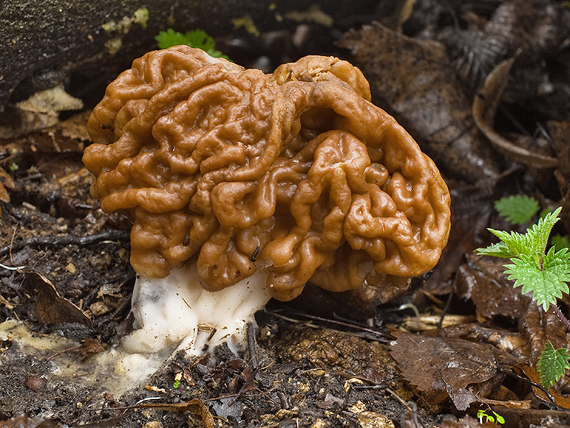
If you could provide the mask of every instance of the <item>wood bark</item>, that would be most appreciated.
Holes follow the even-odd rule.
[[[235,26],[235,19],[250,18],[258,32],[282,29],[293,29],[300,22],[292,17],[291,12],[306,12],[309,8],[318,6],[322,12],[331,18],[335,28],[349,25],[360,17],[373,15],[378,0],[318,0],[311,2],[296,0],[101,0],[94,1],[76,0],[5,0],[0,3],[0,113],[4,112],[6,105],[23,100],[39,90],[47,89],[65,81],[71,73],[80,72],[83,77],[79,84],[89,87],[91,80],[106,72],[112,75],[129,66],[132,59],[149,50],[157,48],[154,38],[161,30],[171,28],[182,32],[198,28],[215,37],[231,35],[248,35],[244,26]],[[148,18],[144,24],[137,16],[144,6],[148,11]]]

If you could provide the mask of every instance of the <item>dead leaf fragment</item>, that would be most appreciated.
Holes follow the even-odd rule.
[[[519,328],[528,339],[530,350],[530,363],[535,364],[543,349],[546,342],[550,341],[555,349],[568,346],[566,335],[567,331],[560,320],[552,310],[545,312],[534,301],[530,303],[526,312],[520,319],[519,324]]]
[[[476,306],[477,316],[481,322],[487,321],[497,316],[502,316],[517,319],[525,314],[531,301],[530,297],[522,294],[521,287],[513,288],[513,282],[508,280],[504,270],[504,260],[496,258],[484,257],[473,254],[467,254],[467,264],[460,266],[457,272],[456,281],[457,293],[459,297],[466,300],[471,299]]]
[[[485,326],[478,323],[466,324],[446,327],[441,329],[437,334],[441,337],[455,337],[479,343],[487,343],[503,352],[495,353],[496,360],[501,366],[510,365],[515,365],[520,362],[528,360],[528,342],[522,333]]]
[[[361,68],[370,83],[374,102],[394,116],[420,144],[425,152],[433,159],[440,168],[456,177],[472,183],[497,176],[501,168],[496,155],[474,124],[471,112],[471,102],[465,94],[462,84],[457,77],[444,46],[436,41],[410,38],[390,30],[378,23],[364,26],[360,31],[350,31],[338,42],[339,46],[352,50],[354,64]]]
[[[213,417],[205,403],[197,399],[193,399],[185,403],[167,404],[152,403],[139,405],[138,407],[145,408],[151,408],[156,410],[160,410],[182,412],[189,412],[195,416],[199,416],[207,428],[214,428],[214,421]]]
[[[13,180],[9,174],[0,166],[0,201],[7,203],[11,201],[8,193],[8,189],[14,189],[15,184]]]
[[[0,428],[58,428],[62,425],[51,420],[45,420],[40,417],[30,417],[26,415],[18,415],[4,421],[0,421]]]
[[[482,87],[474,98],[472,110],[473,114],[473,118],[477,126],[481,131],[489,140],[497,150],[503,153],[513,160],[531,167],[538,168],[555,168],[558,164],[558,160],[554,157],[545,154],[537,153],[537,150],[530,150],[513,143],[495,131],[493,126],[496,112],[499,102],[507,84],[509,73],[516,58],[513,57],[499,63],[487,77]]]
[[[59,120],[58,115],[60,111],[75,110],[79,110],[83,107],[83,103],[80,99],[73,97],[66,92],[62,84],[53,88],[40,91],[34,94],[27,99],[18,103],[14,106],[15,112],[18,116],[19,120],[15,120],[8,124],[0,126],[0,138],[12,138],[30,132],[55,125]]]
[[[46,278],[37,272],[30,271],[25,273],[25,284],[28,289],[37,292],[35,309],[40,323],[46,324],[79,323],[91,328],[91,322],[90,318],[86,316],[84,312],[71,302],[60,295],[53,284]]]
[[[551,121],[548,124],[548,130],[558,154],[559,163],[558,168],[554,173],[557,181],[560,193],[562,195],[561,202],[563,209],[561,213],[561,218],[567,230],[570,230],[570,121],[559,122]]]
[[[500,425],[490,422],[479,423],[477,419],[467,416],[468,417],[464,417],[457,421],[444,421],[440,428],[492,428],[499,427]]]
[[[0,201],[6,203],[10,203],[10,197],[7,189],[14,189],[14,182],[12,178],[6,173],[2,167],[0,167]],[[1,209],[0,212],[1,214]]]
[[[391,343],[391,355],[396,361],[405,379],[417,387],[432,404],[438,404],[449,396],[457,409],[462,411],[467,409],[470,404],[477,401],[479,393],[483,393],[481,388],[482,384],[498,376],[498,365],[491,346],[486,344],[479,344],[456,338],[436,338],[413,334],[401,331],[395,331],[396,340]]]
[[[549,391],[550,395],[555,399],[556,404],[566,409],[570,409],[570,398],[557,391],[555,388],[550,388]],[[521,367],[526,376],[537,385],[540,385],[540,379],[539,374],[535,367],[526,365]],[[550,403],[550,399],[546,396],[545,392],[536,386],[532,386],[532,390],[538,398],[546,403]]]

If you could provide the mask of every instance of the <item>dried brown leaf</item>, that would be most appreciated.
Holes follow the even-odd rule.
[[[393,333],[397,340],[391,343],[391,355],[396,360],[404,378],[414,385],[427,396],[428,401],[435,405],[449,395],[457,410],[466,410],[472,402],[477,401],[478,394],[483,392],[478,388],[488,381],[499,375],[497,362],[492,347],[486,344],[479,344],[456,338],[435,338],[398,331]]]
[[[553,387],[549,391],[550,395],[555,399],[556,404],[566,409],[570,409],[570,398],[557,391]],[[537,385],[540,385],[540,377],[535,367],[526,365],[521,367],[525,375],[532,381]],[[537,397],[546,403],[550,404],[550,400],[547,396],[543,390],[535,386],[532,386],[533,391]]]
[[[560,202],[563,208],[561,214],[561,218],[567,230],[570,230],[570,121],[558,122],[552,121],[548,123],[548,130],[558,154],[559,162],[558,168],[554,174],[558,183],[559,190],[562,197]]]
[[[424,285],[423,290],[435,295],[449,294],[452,290],[452,280],[455,276],[458,269],[465,261],[465,254],[471,253],[480,246],[478,242],[481,236],[488,236],[489,219],[494,209],[494,202],[497,198],[493,189],[472,185],[455,186],[450,189],[452,200],[452,223],[448,243],[437,266]]]
[[[35,310],[40,322],[46,324],[79,323],[91,327],[91,320],[84,312],[71,302],[60,295],[53,284],[46,278],[37,272],[29,271],[25,272],[25,284],[28,289],[37,292]]]
[[[339,42],[339,46],[350,49],[353,55],[353,62],[363,71],[370,83],[374,101],[393,114],[443,170],[449,172],[455,177],[472,183],[497,176],[501,168],[496,155],[474,125],[471,113],[471,102],[464,93],[463,87],[456,75],[444,46],[436,41],[415,39],[404,36],[375,23],[364,27],[360,30],[347,32]]]
[[[8,193],[4,185],[0,182],[0,201],[5,203],[9,203],[10,202],[10,198]]]
[[[528,342],[522,333],[488,327],[482,325],[478,323],[449,326],[441,329],[437,334],[441,337],[453,337],[460,338],[474,342],[490,344],[500,352],[495,352],[495,356],[499,365],[503,366],[514,365],[528,360]]]
[[[62,426],[54,421],[46,420],[40,417],[30,417],[26,415],[18,415],[4,421],[0,421],[0,428],[57,428]]]
[[[85,359],[93,355],[104,351],[105,349],[103,345],[99,341],[95,339],[87,338],[82,343],[78,349],[84,359]]]
[[[471,299],[475,305],[478,317],[483,322],[498,316],[502,316],[517,319],[525,314],[531,301],[529,296],[523,295],[520,287],[514,288],[512,283],[504,272],[504,260],[470,254],[467,258],[467,264],[460,266],[457,272],[456,279],[457,295],[464,299]]]
[[[474,98],[472,110],[473,118],[477,126],[480,130],[491,142],[496,149],[505,154],[513,160],[535,168],[552,168],[558,166],[558,160],[554,157],[544,154],[539,153],[535,150],[529,150],[517,144],[515,144],[495,131],[493,126],[498,105],[507,83],[510,70],[515,60],[514,56],[498,64],[487,77],[482,87]]]
[[[14,182],[12,178],[6,173],[4,169],[0,167],[0,201],[6,203],[10,203],[10,197],[7,189],[14,189]]]
[[[501,426],[492,422],[487,422],[481,423],[476,419],[475,419],[468,416],[456,421],[444,421],[441,426],[441,428],[489,428],[497,427]]]
[[[519,328],[527,338],[530,346],[530,363],[535,363],[543,349],[546,342],[550,341],[555,349],[568,346],[566,339],[566,329],[558,317],[551,311],[544,312],[541,308],[537,307],[536,302],[530,303],[526,312],[521,318]]]
[[[205,403],[197,399],[193,399],[185,403],[168,404],[152,403],[139,405],[138,407],[149,408],[160,410],[182,412],[189,412],[194,415],[199,416],[207,428],[214,428],[214,421],[213,417]]]

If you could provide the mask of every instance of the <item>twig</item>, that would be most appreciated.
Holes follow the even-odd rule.
[[[251,322],[247,324],[247,344],[248,350],[251,366],[253,370],[257,370],[258,368],[257,349],[255,335],[255,325]]]
[[[398,394],[390,388],[386,388],[385,390],[389,393],[398,401],[403,405],[411,412],[413,411],[413,410],[406,401],[401,398]]]
[[[569,332],[570,330],[570,321],[566,318],[557,305],[550,303],[550,307],[553,311],[558,317]]]
[[[84,236],[66,235],[68,236],[35,236],[25,240],[16,242],[12,242],[8,245],[0,248],[0,258],[12,253],[12,251],[18,251],[26,247],[37,247],[41,246],[54,247],[61,247],[71,245],[85,246],[104,241],[128,241],[130,238],[130,232],[122,230],[110,230],[99,234]]]
[[[27,266],[8,266],[0,263],[0,268],[8,270],[16,271],[20,269],[23,269]]]
[[[446,303],[441,315],[441,317],[437,325],[437,329],[441,329],[444,321],[445,316],[446,316],[451,305],[452,299],[455,293],[455,281],[453,281],[452,284],[452,288],[450,293],[446,301]]]
[[[308,314],[294,311],[297,315],[313,320],[325,322],[353,329],[372,334],[381,338],[385,339],[386,335],[383,333],[354,323],[344,322]],[[273,313],[271,314],[278,315]]]
[[[524,382],[530,383],[533,386],[541,390],[547,397],[551,402],[550,406],[557,410],[561,410],[562,409],[556,402],[554,398],[547,388],[540,384],[535,382],[531,379],[527,377],[521,376],[511,370],[507,370],[503,368],[499,368],[499,371],[506,374],[516,378]]]

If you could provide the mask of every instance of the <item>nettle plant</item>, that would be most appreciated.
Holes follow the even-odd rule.
[[[532,298],[545,312],[552,309],[570,332],[570,322],[562,313],[557,305],[557,300],[569,292],[568,282],[570,282],[570,253],[567,247],[552,246],[548,248],[549,238],[553,227],[559,219],[560,207],[553,212],[545,214],[537,223],[528,228],[525,234],[488,229],[492,233],[500,239],[499,243],[493,244],[486,248],[478,248],[477,254],[509,259],[511,263],[505,264],[505,272],[510,280],[515,280],[514,287],[522,286],[522,293],[532,293]],[[541,384],[548,389],[563,376],[566,369],[570,368],[569,360],[570,356],[567,348],[554,349],[552,342],[547,342],[538,360],[537,367]],[[497,201],[496,206],[500,214],[504,216],[509,220],[507,213],[524,212],[525,214],[514,219],[521,224],[531,219],[538,210],[538,204],[534,205],[532,197],[525,202],[521,197],[510,197]],[[533,209],[521,209],[519,208],[530,201],[533,205]]]

